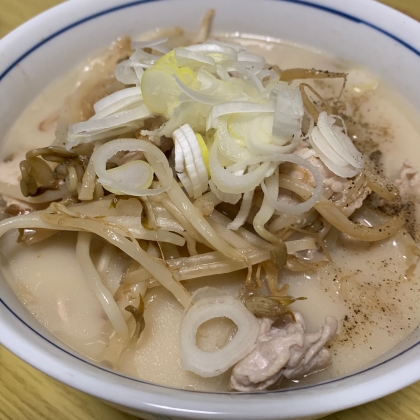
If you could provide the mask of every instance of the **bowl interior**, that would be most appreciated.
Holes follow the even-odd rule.
[[[278,407],[282,407],[282,418],[293,418],[334,411],[373,399],[402,387],[419,378],[412,368],[420,354],[418,330],[414,332],[396,347],[355,374],[299,390],[288,390],[275,393],[236,395],[200,394],[170,389],[131,379],[97,366],[72,350],[38,324],[21,304],[3,277],[0,281],[0,339],[5,346],[36,367],[70,385],[109,401],[132,409],[179,415],[188,418],[270,419],[279,418]],[[269,37],[315,49],[364,66],[394,88],[420,111],[420,84],[412,82],[420,72],[420,25],[405,16],[374,2],[358,0],[353,2],[313,1],[268,1],[213,0],[210,6],[216,9],[214,32],[258,35],[264,38]],[[74,0],[45,13],[0,41],[0,96],[7,99],[0,102],[0,123],[3,133],[7,132],[25,107],[52,81],[68,72],[85,58],[102,49],[119,36],[128,35],[133,36],[160,27],[179,26],[191,31],[197,30],[201,18],[210,5],[205,1],[136,1],[128,2],[116,0],[94,1]],[[261,413],[261,403],[266,409]],[[304,398],[305,404],[298,403]]]

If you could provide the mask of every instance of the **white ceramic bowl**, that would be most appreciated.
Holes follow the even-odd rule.
[[[253,0],[168,0],[75,0],[63,4],[31,20],[0,41],[0,132],[5,133],[27,104],[48,85],[50,81],[64,74],[77,63],[121,35],[132,35],[158,27],[177,25],[192,29],[197,27],[199,19],[210,6],[216,8],[217,14],[214,29],[218,31],[234,31],[273,37],[318,49],[338,57],[342,57],[367,67],[395,88],[420,111],[420,85],[417,81],[420,70],[420,24],[396,11],[370,0]],[[0,278],[0,341],[15,354],[38,369],[71,386],[98,397],[128,412],[140,415],[145,419],[221,419],[225,420],[314,418],[378,398],[410,384],[420,378],[420,339],[416,331],[394,349],[359,372],[323,383],[298,389],[241,395],[228,393],[220,394],[177,390],[146,383],[102,368],[76,353],[53,336],[32,318],[4,281]]]

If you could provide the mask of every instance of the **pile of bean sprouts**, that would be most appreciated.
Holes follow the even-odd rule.
[[[340,78],[345,82],[346,74],[318,70],[294,69],[281,70],[267,63],[262,56],[248,52],[242,45],[207,39],[208,25],[204,27],[192,45],[172,48],[167,37],[148,42],[117,41],[102,58],[101,70],[95,69],[69,98],[61,111],[55,142],[49,147],[30,150],[21,164],[20,189],[5,183],[0,184],[0,194],[38,206],[38,210],[6,219],[0,223],[0,236],[12,229],[21,229],[20,239],[28,243],[41,241],[61,231],[78,232],[76,254],[86,279],[102,306],[117,336],[127,344],[142,333],[143,296],[148,289],[158,286],[166,288],[187,311],[181,330],[184,367],[203,376],[213,376],[227,370],[251,349],[258,333],[257,317],[284,314],[294,299],[287,295],[287,287],[278,288],[279,270],[285,267],[296,272],[328,263],[331,259],[324,238],[332,232],[339,232],[361,241],[376,241],[390,237],[404,225],[404,215],[389,218],[380,226],[368,227],[352,222],[346,213],[347,204],[373,191],[390,202],[398,199],[398,191],[375,170],[373,163],[356,149],[348,135],[344,121],[324,99],[303,79]],[[202,299],[192,298],[183,281],[210,275],[223,275],[246,268],[243,301],[210,293]],[[101,274],[111,258],[114,247],[125,253],[132,263],[121,279],[121,288],[136,285],[138,294],[129,310],[136,320],[136,332],[129,327],[130,314],[118,305],[116,299],[104,284]],[[238,330],[229,347],[223,349],[224,356],[200,352],[196,347],[194,335],[199,325],[208,319],[227,315],[235,320]],[[325,187],[326,173],[345,181],[346,191],[339,199]],[[93,264],[90,252],[92,239],[98,237],[106,241],[98,267]],[[300,258],[301,251],[313,250],[313,260]]]

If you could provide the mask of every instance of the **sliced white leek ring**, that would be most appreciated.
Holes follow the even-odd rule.
[[[195,303],[187,312],[181,324],[180,331],[181,355],[182,367],[203,377],[214,377],[226,371],[249,353],[252,349],[258,336],[259,330],[259,323],[255,317],[249,312],[241,302],[230,296],[220,296],[214,297],[204,298]],[[206,321],[220,317],[226,317],[232,320],[237,326],[237,331],[233,338],[220,350],[213,352],[207,352],[199,349],[196,343],[196,336],[198,328]]]
[[[187,123],[180,128],[183,132],[187,140],[193,156],[195,166],[198,174],[200,185],[201,190],[200,195],[208,189],[208,176],[206,167],[204,159],[199,142],[198,136]]]
[[[206,129],[208,130],[211,128],[217,128],[217,119],[222,116],[231,114],[244,113],[274,113],[275,107],[273,102],[266,103],[262,103],[264,104],[248,102],[238,101],[233,102],[229,102],[217,105],[213,107],[207,119]]]
[[[193,154],[182,128],[179,128],[173,132],[174,143],[177,144],[182,151],[183,159],[184,160],[183,164],[185,172],[181,172],[186,174],[189,179],[190,180],[193,192],[193,197],[197,198],[201,195],[200,190],[200,181],[199,177],[198,172],[195,165],[194,160]],[[177,156],[175,154],[175,161],[178,162]],[[174,152],[177,153],[177,147]]]
[[[336,165],[345,167],[349,165],[348,161],[340,156],[331,146],[327,141],[321,132],[318,126],[317,126],[312,129],[310,134],[310,138],[311,138],[310,142],[315,151],[319,154],[321,153],[336,164]]]
[[[278,154],[283,154],[292,152],[298,144],[300,139],[299,132],[292,139],[288,144],[279,145],[274,143],[274,138],[271,134],[271,129],[273,118],[270,116],[257,116],[252,121],[248,135],[246,139],[246,144],[249,151],[254,155],[272,156]]]
[[[343,129],[334,124],[335,120],[333,116],[329,116],[326,112],[321,112],[319,116],[317,126],[312,129],[309,134],[309,140],[313,148],[321,160],[332,172],[341,177],[349,178],[359,174],[364,165],[363,157],[353,144],[351,140]]]
[[[119,185],[123,185],[131,190],[145,190],[149,188],[153,180],[153,170],[149,163],[141,160],[136,160],[118,167],[107,170],[107,177]],[[112,187],[112,185],[106,185],[102,184],[105,189],[115,194],[125,194],[125,193]]]
[[[217,129],[215,134],[215,138],[218,142],[219,148],[220,153],[224,156],[230,160],[234,162],[238,162],[249,161],[254,157],[249,151],[246,147],[242,147],[239,142],[234,139],[229,131],[226,117],[218,119]]]
[[[156,195],[168,190],[172,183],[173,176],[167,159],[163,152],[155,146],[143,140],[133,139],[118,139],[106,143],[94,151],[91,158],[96,173],[98,177],[98,181],[106,189],[116,194],[123,195],[143,196]],[[144,152],[149,163],[139,160],[128,163],[118,168],[107,170],[106,164],[114,155],[121,151],[131,152],[140,151]],[[153,179],[153,172],[160,174],[159,179],[162,187],[151,189],[149,188]]]
[[[317,125],[327,141],[333,149],[343,157],[348,163],[356,168],[362,168],[364,163],[362,155],[356,148],[347,134],[343,132],[341,128],[333,124],[334,121],[334,117],[330,116],[325,112],[321,112],[319,116]]]
[[[215,66],[215,61],[212,57],[208,56],[188,50],[184,48],[176,48],[174,51],[174,55],[177,61],[180,66],[189,66],[190,68],[194,68],[198,66],[202,66],[205,65],[213,67]]]
[[[191,181],[189,177],[185,172],[182,172],[177,174],[180,181],[190,198],[194,196],[194,192],[193,187]]]
[[[294,135],[301,132],[301,126],[304,110],[302,96],[298,88],[293,88],[286,83],[278,83],[276,89],[272,91],[276,93],[276,105],[272,129],[273,135],[281,137],[287,141]]]
[[[142,100],[141,92],[139,87],[132,87],[121,90],[109,95],[102,99],[96,102],[93,106],[96,114],[117,103],[124,100],[134,97],[137,99]]]
[[[210,189],[220,201],[224,202],[235,205],[234,204],[238,203],[242,196],[241,194],[225,193],[219,190],[212,180],[211,181],[210,179],[209,184]]]
[[[190,45],[184,49],[197,53],[199,53],[211,56],[215,61],[217,63],[222,61],[227,60],[237,61],[237,51],[233,48],[216,44],[210,43],[202,44]]]
[[[143,120],[153,115],[146,105],[143,104],[135,108],[124,111],[99,119],[90,119],[90,120],[74,124],[69,127],[69,134],[81,134],[90,133],[101,130],[109,130],[131,122]]]
[[[200,143],[198,136],[187,123],[173,132],[173,138],[175,146],[175,169],[178,173],[178,177],[189,195],[195,199],[199,198],[208,188],[208,173],[204,157],[202,151],[203,147]]]
[[[270,161],[263,162],[257,169],[240,176],[237,176],[233,173],[234,169],[232,164],[231,167],[224,168],[220,161],[220,157],[218,141],[215,140],[210,150],[210,165],[211,179],[218,188],[221,191],[225,193],[231,193],[235,194],[247,192],[255,189],[264,179],[270,166]],[[245,161],[244,165],[246,168],[247,164]],[[249,162],[252,163],[259,163],[257,162]]]
[[[149,109],[156,113],[162,114],[166,114],[170,105],[176,102],[178,97],[181,93],[181,91],[176,83],[172,73],[167,68],[154,66],[148,69],[144,74],[141,81],[141,89],[144,100]]]

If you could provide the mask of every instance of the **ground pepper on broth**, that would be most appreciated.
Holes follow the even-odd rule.
[[[165,120],[174,122],[171,105],[164,109],[153,94],[146,107],[133,89],[135,77],[144,77],[129,66],[119,65],[119,72],[101,85],[108,93],[126,92],[124,111],[136,110],[139,119],[160,115],[149,123],[106,134],[106,143],[97,136],[109,129],[105,125],[72,127],[68,139],[63,133],[63,111],[60,118],[57,145],[66,145],[84,158],[77,164],[61,158],[59,189],[65,190],[63,204],[51,204],[46,215],[34,220],[29,218],[48,205],[36,193],[24,206],[13,188],[12,200],[5,195],[9,215],[23,209],[28,221],[25,231],[9,233],[1,239],[2,250],[11,264],[9,282],[30,312],[55,335],[86,356],[106,366],[161,385],[200,390],[248,390],[283,387],[314,382],[355,371],[393,347],[419,325],[420,307],[414,296],[420,291],[419,248],[405,229],[386,231],[400,221],[391,218],[403,208],[410,219],[409,232],[417,239],[415,170],[407,162],[399,182],[403,200],[395,204],[370,193],[369,182],[381,184],[384,195],[393,196],[381,176],[396,180],[408,149],[413,162],[420,161],[407,146],[419,137],[418,127],[407,116],[411,112],[394,93],[363,69],[359,69],[316,52],[270,40],[223,35],[218,41],[239,43],[248,47],[241,60],[248,62],[247,74],[242,66],[217,68],[217,83],[203,70],[198,77],[207,90],[201,92],[190,60],[199,60],[211,67],[218,54],[237,57],[242,51],[226,44],[209,42],[210,54],[199,44],[186,55],[181,50],[171,53],[161,45],[132,46],[145,61],[157,52],[173,54],[147,66],[174,77],[164,81],[177,91],[178,98],[197,97],[203,114],[218,104],[204,95],[217,91],[217,84],[233,80],[251,97],[282,69],[301,68],[326,70],[335,74],[348,73],[346,90],[340,95],[342,79],[305,80],[321,95],[327,105],[309,93],[320,128],[327,108],[341,116],[355,145],[381,168],[374,178],[360,174],[358,152],[351,151],[345,169],[352,181],[329,172],[317,156],[310,138],[317,122],[299,113],[299,101],[293,103],[300,80],[292,80],[290,87],[279,85],[295,108],[285,125],[306,124],[298,149],[299,157],[265,175],[266,185],[255,184],[255,193],[220,188],[225,181],[216,173],[212,143],[224,125],[202,127],[203,121],[187,120],[193,129],[178,123],[158,137],[155,132]],[[76,72],[48,87],[25,111],[9,133],[2,155],[5,161],[0,168],[0,182],[18,184],[18,165],[31,147],[46,147],[53,143],[58,112],[80,77]],[[382,239],[375,242],[361,241],[341,233],[313,209],[300,217],[273,208],[270,216],[257,223],[259,209],[267,200],[263,197],[279,181],[284,188],[293,176],[310,186],[309,194],[294,186],[305,202],[312,194],[318,169],[332,178],[324,186],[324,208],[318,203],[317,210],[327,217],[333,211],[328,199],[364,233],[368,226],[384,225],[375,234]],[[170,169],[155,164],[166,155],[194,206],[188,208],[204,220],[215,234],[208,236],[180,211],[180,203],[168,188],[161,196],[146,195],[136,199],[128,186],[121,187],[110,174],[137,162],[144,162],[129,177],[142,179],[142,191],[166,186]],[[300,360],[298,364],[286,364],[279,370],[272,370],[271,359],[257,381],[250,379],[268,341],[279,358],[287,348]],[[113,145],[114,138],[121,138],[126,148],[110,150],[102,171],[91,157],[93,150],[77,144],[90,138],[97,142],[94,154],[99,162],[103,144]],[[194,309],[202,317],[196,340],[187,348],[179,340]],[[241,141],[241,130],[249,129],[245,121],[233,118],[225,126],[242,149],[260,147]],[[132,342],[136,321],[124,308],[139,309],[139,295],[144,297],[145,308],[137,343]],[[104,103],[99,96],[87,108],[100,119],[119,101]],[[248,72],[259,64],[256,54],[266,56],[265,79],[258,81]],[[230,362],[215,360],[241,339],[243,352],[234,353]],[[262,122],[255,133],[267,142],[274,140],[264,129],[277,126],[273,120]],[[133,52],[126,41],[115,46],[119,63]],[[90,198],[79,199],[84,183],[90,183],[90,193],[99,205],[89,207]],[[266,305],[252,315],[241,302],[250,298],[255,304]],[[266,165],[262,157],[241,174],[247,176]],[[109,294],[116,306],[108,309],[100,303],[99,294]],[[301,362],[312,347],[314,342],[319,347],[310,363]],[[288,205],[300,203],[294,194],[279,195]],[[109,244],[111,234],[120,235],[121,249]],[[179,29],[173,31],[172,49],[175,42],[185,42]],[[275,147],[289,147],[294,140],[292,133]],[[391,151],[397,140],[400,145],[397,157],[391,162]],[[189,152],[210,174],[188,161]],[[53,224],[64,226],[69,230],[51,234]],[[166,154],[152,158],[154,143]],[[276,320],[263,317],[270,308],[275,308]],[[222,107],[209,118],[224,120]],[[140,178],[148,171],[152,164],[156,177]],[[223,170],[233,163],[223,157],[219,164]],[[175,53],[184,64],[172,69]],[[304,157],[318,168],[300,166]],[[91,255],[81,265],[81,256],[87,248]],[[81,77],[89,85],[89,71]],[[72,232],[89,229],[96,234]],[[238,89],[230,93],[237,102]],[[231,108],[230,115],[244,111]],[[206,371],[210,359],[214,370]],[[141,265],[146,255],[150,265]],[[234,323],[228,319],[243,314]],[[137,142],[125,142],[134,135]],[[294,301],[286,296],[307,299]],[[268,112],[279,112],[274,105]],[[160,225],[159,238],[154,231]]]

